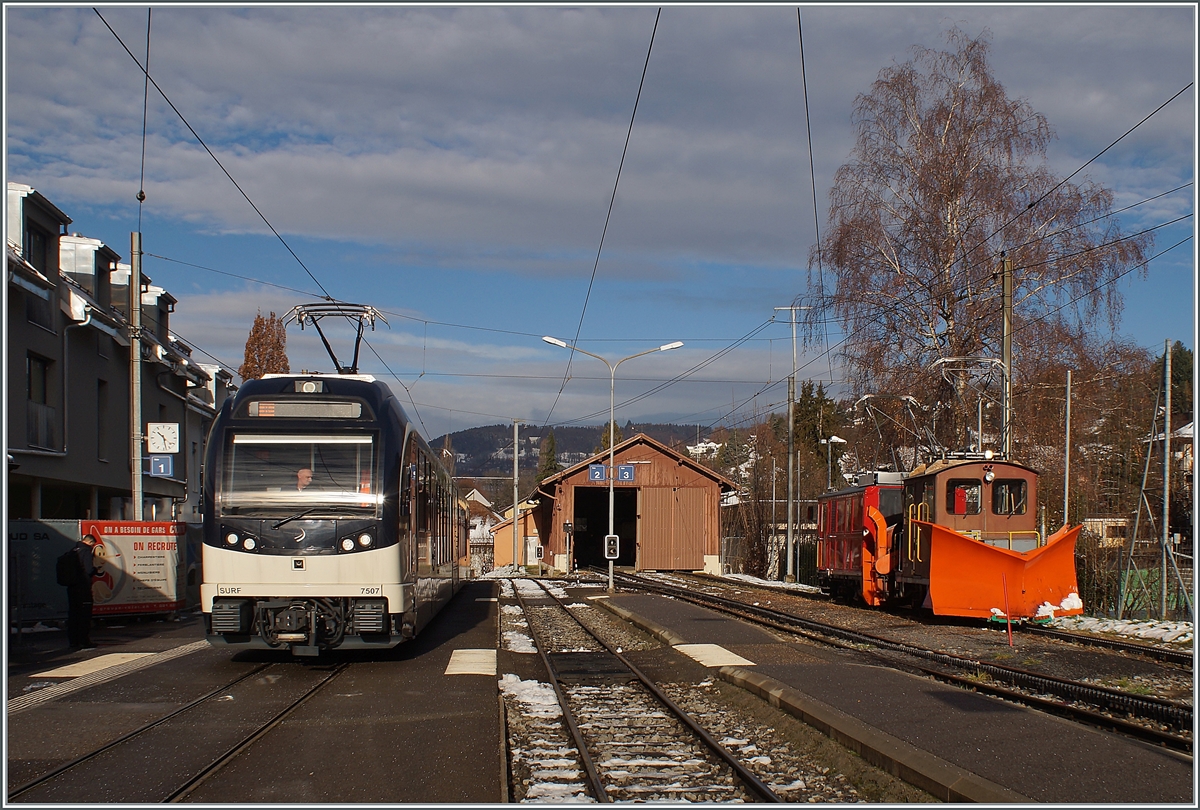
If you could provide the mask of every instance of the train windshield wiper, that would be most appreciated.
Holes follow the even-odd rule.
[[[288,522],[305,517],[316,512],[335,511],[347,511],[354,512],[361,508],[347,505],[329,504],[308,508],[290,516],[280,520],[272,525],[272,529],[277,529]]]

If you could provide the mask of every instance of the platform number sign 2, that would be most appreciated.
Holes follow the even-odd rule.
[[[606,535],[604,550],[606,559],[611,560],[616,560],[619,556],[619,535]]]

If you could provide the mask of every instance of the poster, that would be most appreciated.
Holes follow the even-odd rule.
[[[186,523],[179,522],[80,521],[80,535],[93,534],[97,540],[93,556],[97,571],[93,579],[93,615],[166,612],[183,609],[184,600],[178,589],[181,541],[186,531]]]

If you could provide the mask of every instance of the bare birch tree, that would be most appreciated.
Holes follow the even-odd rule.
[[[987,32],[974,39],[955,27],[946,34],[948,51],[917,47],[910,61],[883,69],[869,92],[857,97],[852,115],[858,138],[848,161],[835,172],[825,242],[812,250],[809,265],[833,275],[826,289],[810,283],[820,307],[806,311],[809,337],[815,336],[823,319],[836,319],[847,335],[841,351],[855,393],[914,394],[930,405],[955,406],[938,431],[948,444],[964,444],[966,426],[973,421],[974,403],[962,402],[965,392],[928,369],[940,357],[1001,357],[1001,256],[1012,259],[1015,328],[1040,320],[1039,335],[1104,319],[1115,326],[1123,304],[1114,280],[1144,261],[1152,237],[1124,234],[1112,214],[1113,192],[1089,180],[1061,181],[1046,165],[1046,149],[1054,135],[1046,118],[1021,99],[1010,98],[989,68]],[[1046,347],[1030,339],[1013,343],[1020,362]]]

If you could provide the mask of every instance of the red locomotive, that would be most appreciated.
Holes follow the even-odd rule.
[[[991,619],[1037,620],[1083,613],[1074,565],[1074,548],[1080,527],[1066,527],[1044,539],[1036,528],[1037,472],[1014,462],[978,458],[939,460],[908,473],[868,473],[860,475],[857,486],[819,497],[817,563],[820,580],[834,596],[860,596],[869,605],[906,604],[931,608],[934,614]]]

